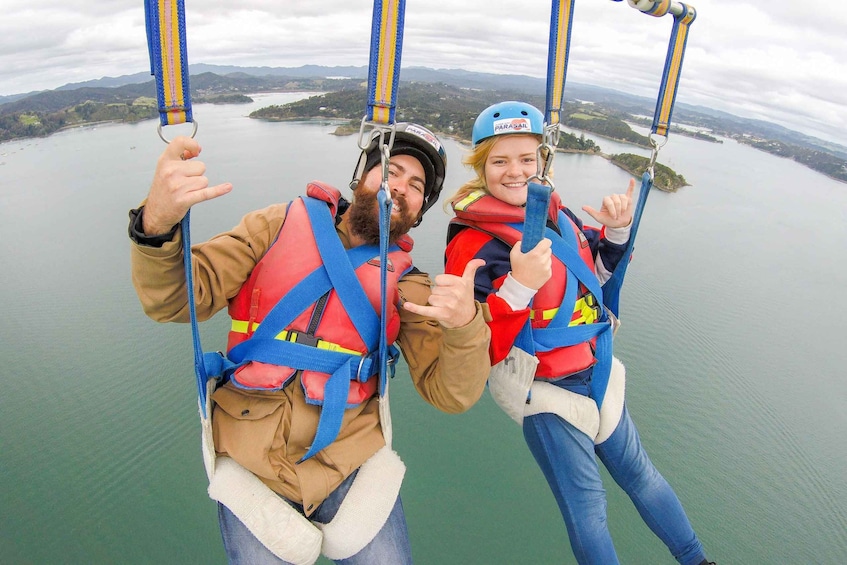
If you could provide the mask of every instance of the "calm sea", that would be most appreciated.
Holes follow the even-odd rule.
[[[615,351],[628,367],[628,405],[654,462],[675,488],[709,554],[721,564],[847,564],[847,396],[845,331],[847,274],[847,187],[801,166],[734,143],[713,144],[675,136],[658,159],[684,175],[692,185],[675,194],[651,193],[622,300],[623,323]],[[153,323],[141,312],[129,279],[127,211],[145,196],[158,155],[164,147],[151,121],[136,125],[103,125],[62,132],[48,138],[0,144],[0,252],[3,324],[0,345],[0,562],[12,564],[225,563],[213,504],[208,498],[200,454],[189,327]],[[519,429],[486,397],[463,415],[444,415],[420,400],[402,368],[392,388],[396,446],[410,469],[402,490],[417,564],[573,564],[564,527],[549,489],[525,446]],[[305,182],[316,178],[346,188],[358,152],[354,137],[333,137],[331,123],[265,123],[244,117],[256,107],[289,101],[301,95],[260,95],[251,106],[197,106],[198,135],[211,182],[234,182],[232,194],[194,208],[192,236],[199,241],[235,224],[244,212],[301,194]],[[555,165],[556,187],[575,211],[625,187],[629,175],[599,157],[558,154]],[[674,562],[618,488],[608,480],[609,524],[623,564],[650,565]],[[416,262],[429,272],[441,272],[446,217],[437,206],[414,232]],[[448,140],[448,193],[469,176],[459,164],[465,148]],[[201,328],[206,349],[223,347],[227,319],[219,315]],[[598,138],[604,152],[639,151]]]

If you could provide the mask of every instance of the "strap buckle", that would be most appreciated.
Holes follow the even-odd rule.
[[[307,334],[303,332],[290,331],[287,337],[286,341],[304,345],[317,348],[321,338],[316,336]]]

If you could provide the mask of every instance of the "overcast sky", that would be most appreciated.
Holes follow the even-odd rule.
[[[699,15],[691,28],[677,101],[720,109],[742,116],[766,120],[847,146],[847,1],[838,0],[692,0]],[[70,83],[149,70],[142,0],[0,0],[0,96],[53,88]],[[292,67],[306,64],[367,66],[372,2],[361,0],[325,0],[311,3],[300,0],[186,0],[189,62],[227,65]],[[545,76],[551,2],[528,0],[407,0],[403,65],[537,76]],[[656,96],[673,17],[655,18],[641,14],[626,3],[607,0],[576,0],[568,77],[568,81],[598,85],[649,97]]]

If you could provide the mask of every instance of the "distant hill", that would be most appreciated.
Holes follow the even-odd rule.
[[[146,72],[65,85],[54,90],[0,97],[0,140],[48,135],[57,129],[77,124],[87,116],[115,116],[109,119],[129,121],[156,117],[147,100],[155,97],[154,82]],[[847,182],[847,147],[817,139],[769,122],[741,117],[714,109],[678,103],[673,116],[672,135],[687,135],[715,141],[714,136],[730,138],[776,155],[792,159],[839,180]],[[361,85],[368,75],[365,67],[330,67],[310,65],[295,68],[237,67],[196,64],[191,66],[191,82],[193,101],[199,102],[225,94],[246,94],[262,91],[337,91]],[[401,76],[403,83],[442,84],[465,90],[489,92],[501,100],[505,96],[525,99],[543,107],[546,80],[522,75],[504,75],[455,70],[410,67],[403,69]],[[600,106],[603,117],[613,118],[605,122],[594,120],[565,123],[575,128],[594,132],[607,137],[643,145],[643,137],[628,133],[617,124],[620,120],[638,122],[639,116],[652,115],[655,101],[609,89],[576,83],[568,83],[566,95],[570,103],[586,102]],[[79,113],[74,108],[87,103],[112,105],[112,111],[95,111],[89,104]],[[145,108],[118,109],[116,105],[133,106],[138,99]],[[697,129],[699,133],[678,126],[682,124]]]

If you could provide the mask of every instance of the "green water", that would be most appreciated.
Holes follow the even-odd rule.
[[[845,321],[847,187],[793,163],[730,142],[718,145],[673,136],[659,158],[694,184],[676,194],[652,193],[622,299],[623,325],[617,337],[617,354],[628,367],[627,403],[653,461],[675,488],[710,556],[722,564],[841,564],[847,562],[847,410]],[[143,316],[129,280],[126,212],[145,195],[161,144],[152,122],[71,130],[46,139],[0,144],[0,247],[2,302],[0,429],[0,563],[225,563],[214,506],[206,494],[199,444],[189,327],[154,323]],[[416,564],[574,563],[556,505],[517,428],[486,396],[465,415],[445,415],[421,401],[402,367],[391,388],[396,447],[409,467],[402,491]],[[199,105],[195,110],[211,182],[233,181],[234,193],[194,208],[193,237],[199,241],[235,223],[245,211],[296,196],[312,178],[346,187],[357,153],[354,139],[331,136],[331,125],[264,123],[243,118],[252,107]],[[625,186],[628,175],[598,157],[557,155],[556,186],[575,210]],[[650,565],[674,562],[614,483],[607,482],[610,528],[623,564]],[[436,206],[414,235],[416,261],[425,271],[440,272],[446,218]],[[201,328],[206,349],[222,347],[227,319],[218,316]],[[448,192],[468,176],[459,164],[464,149],[449,141]],[[634,150],[598,139],[606,152]],[[287,99],[277,94],[257,102],[254,107]]]

